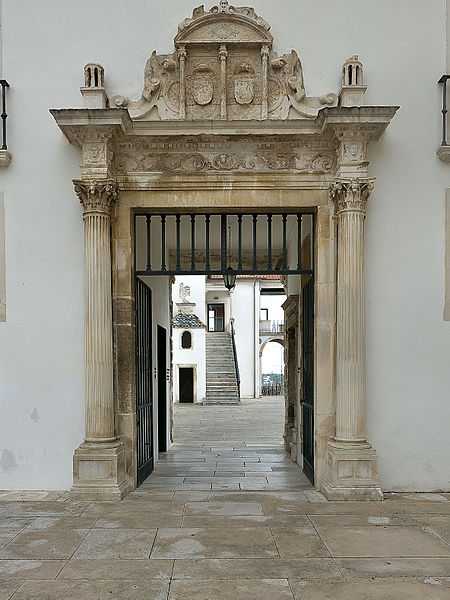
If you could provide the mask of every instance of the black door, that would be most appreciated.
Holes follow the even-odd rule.
[[[151,290],[142,280],[136,279],[136,413],[137,435],[137,480],[138,486],[146,479],[153,469],[152,414],[153,399],[152,380],[152,313]]]
[[[179,368],[179,401],[183,403],[193,403],[194,399],[193,382],[193,368],[186,368],[182,367],[184,368]]]
[[[310,481],[314,484],[314,283],[312,277],[304,287],[302,293],[303,320],[302,343],[302,426],[303,448],[303,470]]]
[[[224,304],[208,304],[208,332],[224,332]]]
[[[167,333],[166,329],[159,325],[157,327],[157,367],[158,389],[158,446],[159,452],[163,452],[167,451],[167,387],[166,376],[167,362],[166,355]]]

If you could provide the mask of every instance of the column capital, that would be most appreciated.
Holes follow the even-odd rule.
[[[88,181],[84,180],[73,180],[75,192],[80,200],[84,210],[84,214],[91,213],[102,213],[110,217],[112,206],[116,199],[118,194],[114,180],[109,179],[103,180],[92,180]]]
[[[365,214],[367,201],[370,194],[374,186],[374,178],[364,178],[340,179],[335,180],[330,187],[330,199],[334,202],[336,214],[344,212],[361,212]]]

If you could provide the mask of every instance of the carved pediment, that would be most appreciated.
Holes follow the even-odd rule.
[[[174,41],[175,50],[172,54],[159,55],[154,51],[146,65],[144,75],[144,88],[139,101],[132,101],[122,96],[115,96],[111,102],[114,107],[127,107],[132,119],[149,120],[247,120],[315,118],[323,106],[337,106],[337,95],[332,93],[316,98],[308,98],[305,91],[301,61],[295,51],[279,57],[272,49],[273,40],[268,23],[256,14],[253,8],[231,6],[227,0],[221,0],[220,4],[206,11],[203,5],[193,10],[192,16],[181,23]]]
[[[252,8],[230,6],[227,1],[222,0],[219,5],[206,12],[203,6],[194,9],[192,17],[184,20],[179,26],[179,31],[175,39],[175,45],[203,42],[215,42],[226,43],[247,42],[272,44],[273,38],[269,32],[270,26],[265,20],[258,16]]]

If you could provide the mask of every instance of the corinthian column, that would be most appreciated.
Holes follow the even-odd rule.
[[[110,245],[110,218],[111,208],[117,194],[113,181],[107,179],[99,181],[74,180],[75,190],[83,206],[84,232],[85,282],[85,417],[86,427],[85,442],[74,452],[74,482],[71,493],[77,497],[120,499],[125,494],[125,449],[115,434],[114,417],[112,336],[111,256]]]
[[[375,451],[366,440],[365,425],[365,330],[364,307],[364,223],[366,215],[366,203],[373,186],[373,181],[366,178],[345,179],[337,179],[330,191],[337,217],[338,242],[337,249],[338,266],[337,275],[337,315],[336,326],[337,332],[336,355],[336,436],[328,445],[328,470],[325,488],[327,495],[330,499],[368,499],[377,500],[383,497],[377,482],[377,459]]]

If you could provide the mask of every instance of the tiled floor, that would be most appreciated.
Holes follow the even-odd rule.
[[[120,503],[71,502],[63,492],[0,492],[0,600],[245,600],[450,600],[450,494],[390,494],[384,502],[328,502],[312,488],[299,469],[283,454],[280,437],[284,410],[278,398],[255,401],[244,401],[242,407],[218,407],[178,406],[175,415],[176,446],[164,456],[146,483]]]

